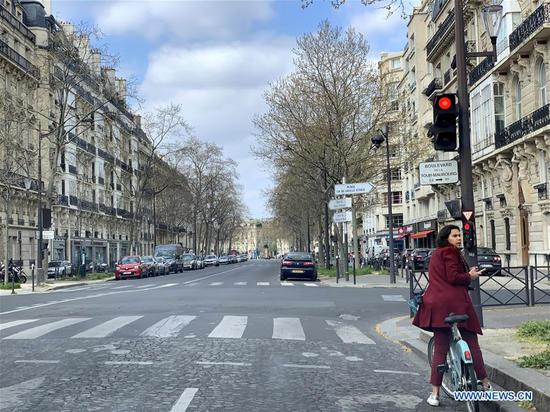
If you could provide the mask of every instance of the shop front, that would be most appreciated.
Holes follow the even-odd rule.
[[[410,235],[415,232],[415,225],[411,224],[407,225],[398,227],[396,240],[401,241],[402,241],[404,246],[403,249],[408,249],[413,247],[412,245],[413,241],[411,240]]]
[[[415,232],[410,234],[410,238],[413,240],[414,244],[412,247],[417,248],[435,248],[435,240],[437,228],[437,219],[420,222],[415,224]]]

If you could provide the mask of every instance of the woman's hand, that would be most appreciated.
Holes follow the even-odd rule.
[[[469,272],[469,273],[471,280],[473,280],[477,279],[484,270],[478,271],[477,267],[472,267]]]

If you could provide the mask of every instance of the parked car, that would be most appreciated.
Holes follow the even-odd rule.
[[[284,281],[291,277],[300,278],[308,277],[312,280],[317,280],[317,270],[315,261],[312,255],[306,252],[292,252],[287,254],[281,264],[280,273],[280,280]]]
[[[197,268],[196,256],[193,254],[184,254],[182,258],[183,262],[183,269],[194,270]]]
[[[239,262],[237,256],[238,255],[230,255],[228,256],[229,258],[229,263],[237,263]]]
[[[219,266],[219,261],[217,256],[215,255],[208,255],[204,258],[204,262],[205,266]]]
[[[183,266],[182,257],[184,253],[184,250],[182,246],[178,244],[168,244],[164,245],[159,245],[155,247],[154,257],[164,257],[169,263],[170,267],[170,271],[173,271],[175,273],[179,272],[183,270]]]
[[[218,263],[221,264],[228,264],[230,263],[230,259],[229,256],[220,256],[218,259]]]
[[[205,268],[204,259],[202,256],[196,256],[196,269],[203,269]]]
[[[433,249],[425,248],[417,248],[412,251],[411,258],[409,264],[409,269],[416,270],[427,270],[429,263],[429,259],[427,259],[429,254]]]
[[[170,265],[166,258],[162,257],[158,257],[154,259],[157,263],[158,270],[159,274],[164,275],[166,275],[170,273]]]
[[[244,262],[248,261],[248,255],[246,254],[241,254],[240,257],[242,262]]]
[[[159,274],[159,270],[158,265],[154,258],[151,256],[142,256],[141,259],[142,263],[144,266],[146,274],[146,276],[156,276]]]
[[[145,272],[145,268],[139,256],[126,256],[121,259],[118,263],[115,268],[115,279],[119,280],[123,278],[141,278],[146,276]]]
[[[48,263],[47,274],[49,278],[53,278],[70,276],[72,273],[72,266],[70,262],[65,260],[60,260],[58,261],[52,261]]]
[[[481,275],[490,275],[501,274],[502,264],[501,258],[493,249],[485,247],[477,247],[478,261],[478,265],[479,269],[486,269]]]

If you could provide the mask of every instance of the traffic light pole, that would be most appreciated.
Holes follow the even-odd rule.
[[[464,27],[463,0],[455,0],[455,30],[456,50],[457,92],[459,111],[458,119],[459,131],[459,148],[460,174],[461,190],[462,212],[471,212],[471,219],[465,219],[463,214],[463,221],[469,220],[475,224],[475,209],[473,189],[472,158],[470,137],[469,100],[469,96],[467,80],[466,59],[466,51],[464,35]],[[471,295],[474,308],[480,323],[483,327],[483,318],[480,291],[479,277],[471,283],[473,290]],[[472,267],[477,265],[477,243],[474,225],[474,237],[473,242],[464,245],[464,253],[467,263]]]

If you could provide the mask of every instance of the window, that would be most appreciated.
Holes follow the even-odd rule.
[[[510,229],[510,223],[509,218],[505,218],[504,220],[505,228],[505,248],[506,250],[510,250],[511,248]]]
[[[62,180],[61,183],[61,193],[64,197],[65,193],[65,180]]]
[[[398,191],[399,192],[392,192],[392,204],[401,204],[402,202],[402,192]]]
[[[398,169],[392,169],[391,172],[391,180],[401,180],[402,178],[401,173],[401,169],[397,168]]]
[[[496,239],[495,226],[495,222],[494,220],[490,220],[490,228],[491,244],[491,248],[494,250],[496,250]]]
[[[546,68],[546,66],[541,58],[538,62],[537,69],[538,94],[538,99],[539,107],[546,105],[548,101],[547,96]]]
[[[547,181],[547,172],[548,170],[545,158],[545,156],[544,152],[540,151],[538,154],[538,166],[539,178],[539,182],[544,183],[548,182]]]
[[[514,110],[515,120],[520,120],[522,116],[521,97],[522,99],[521,92],[521,84],[518,77],[516,76],[513,81],[514,99]]]
[[[396,214],[398,215],[393,215],[393,228],[397,228],[398,227],[403,226],[403,215],[401,214]],[[388,228],[389,228],[389,216],[387,215],[385,215],[385,227]]]
[[[503,194],[499,196],[498,196],[500,204],[500,208],[505,208],[507,207],[507,203],[506,198],[504,194]]]
[[[505,127],[504,94],[504,83],[500,82],[496,82],[493,86],[494,102],[495,129],[495,133],[500,133]]]
[[[391,60],[391,69],[393,70],[402,68],[401,67],[401,60],[400,58],[396,58]]]
[[[481,141],[487,139],[493,132],[492,122],[491,103],[491,87],[492,86],[488,85],[482,89],[481,96]]]
[[[473,134],[472,139],[474,141],[474,145],[477,143],[481,142],[483,138],[481,132],[481,93],[476,93],[472,98],[472,130]]]

